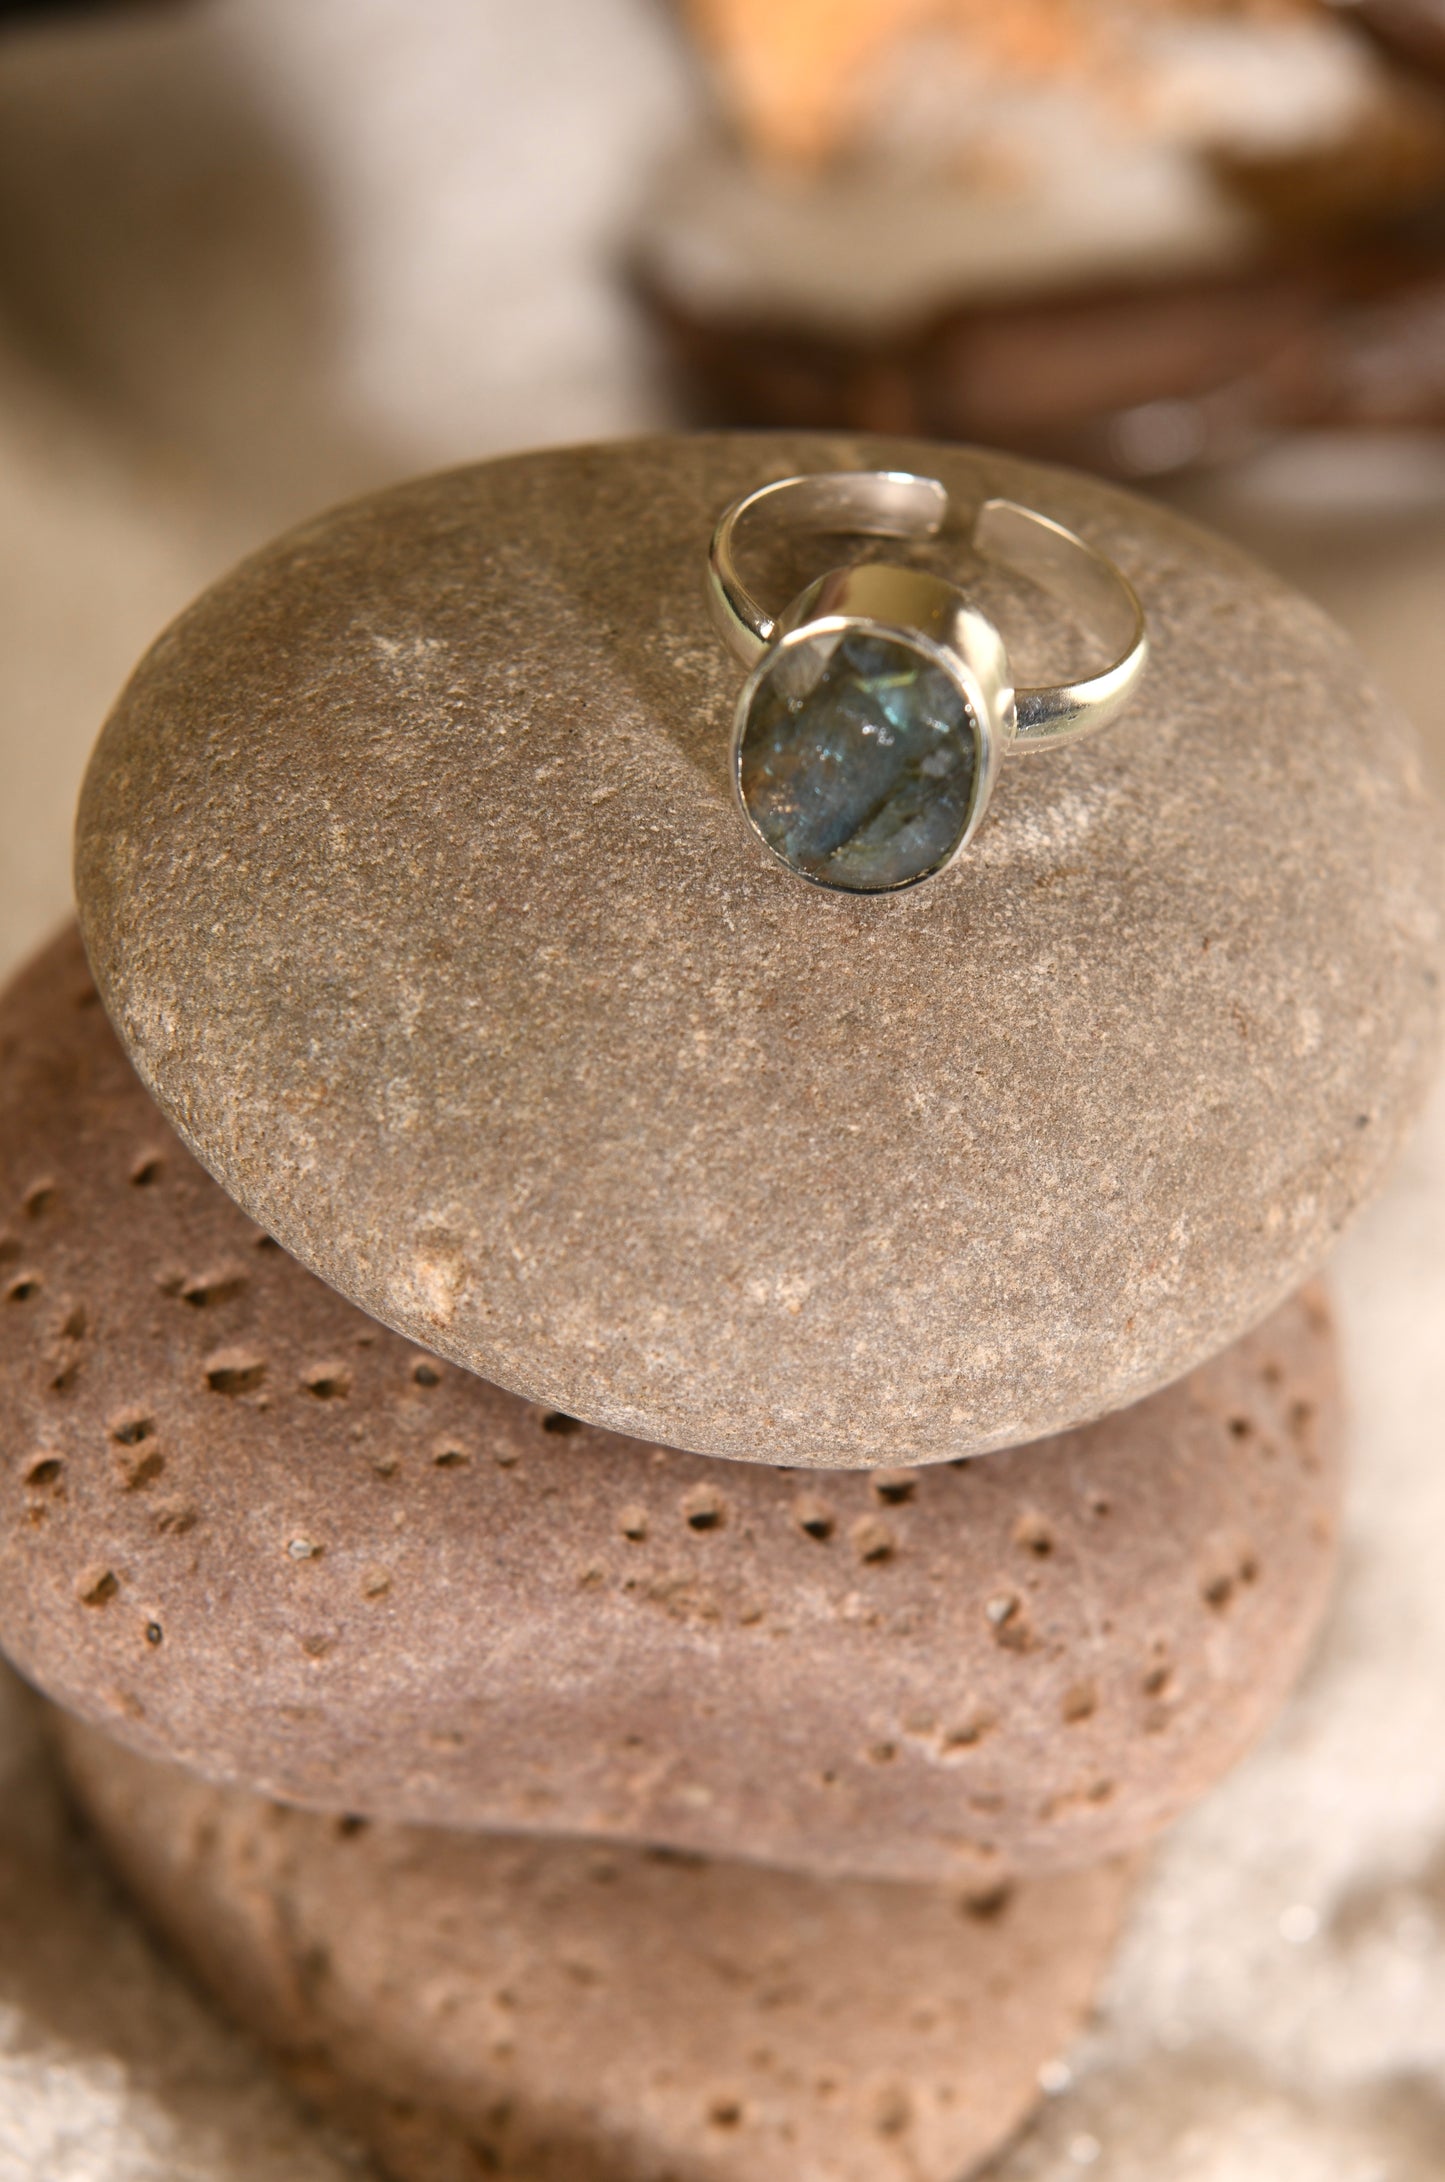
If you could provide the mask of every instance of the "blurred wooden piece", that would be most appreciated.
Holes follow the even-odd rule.
[[[1165,17],[1281,20],[1319,15],[1321,0],[1128,0],[1106,7],[1094,0],[901,0],[681,0],[682,13],[713,69],[725,105],[753,150],[763,157],[810,166],[845,151],[871,77],[909,43],[934,39],[972,53],[984,68],[1027,78],[1069,73],[1127,78],[1131,25]]]

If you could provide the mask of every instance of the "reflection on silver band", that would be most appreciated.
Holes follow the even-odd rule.
[[[1148,649],[1143,608],[1133,586],[1112,561],[1065,527],[1017,502],[992,497],[977,508],[969,541],[978,556],[1001,560],[1046,590],[1095,632],[1112,656],[1110,665],[1066,685],[1016,689],[1016,740],[1020,749],[1073,741],[1111,723],[1127,703],[1143,671]],[[767,521],[806,532],[922,540],[939,534],[949,513],[949,495],[939,480],[904,472],[838,472],[781,478],[731,503],[716,525],[709,556],[709,589],[715,626],[734,656],[751,668],[773,640],[778,625],[741,581],[734,555],[738,532]]]

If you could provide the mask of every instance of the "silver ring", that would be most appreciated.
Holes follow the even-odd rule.
[[[734,557],[739,531],[765,520],[808,531],[917,540],[938,535],[949,512],[949,494],[937,479],[903,472],[863,471],[787,477],[734,500],[718,521],[709,555],[709,599],[716,628],[729,649],[750,671],[734,716],[731,771],[737,805],[770,854],[815,885],[856,893],[894,892],[936,878],[958,858],[983,819],[1004,754],[1055,748],[1109,725],[1129,701],[1146,664],[1148,645],[1142,606],[1128,579],[1107,557],[1047,516],[1004,498],[984,501],[970,526],[973,551],[1006,562],[1055,595],[1099,637],[1112,663],[1065,685],[1015,689],[1002,635],[958,585],[925,571],[877,560],[832,569],[815,579],[779,616],[771,616],[741,580]]]

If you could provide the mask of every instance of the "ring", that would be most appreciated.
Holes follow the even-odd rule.
[[[739,577],[734,554],[739,532],[764,520],[809,531],[916,540],[937,536],[949,512],[949,494],[937,479],[903,472],[863,471],[787,477],[734,500],[717,522],[709,555],[709,599],[715,625],[731,653],[751,669],[734,716],[731,773],[739,810],[764,846],[791,870],[819,886],[855,893],[894,892],[936,878],[962,853],[983,818],[1005,752],[1051,749],[1102,729],[1128,704],[1146,664],[1148,643],[1142,606],[1128,579],[1106,556],[1048,517],[1006,498],[985,500],[972,520],[973,552],[1002,561],[1043,586],[1090,626],[1112,663],[1064,685],[1015,689],[1003,636],[959,586],[935,574],[885,561],[857,562],[820,575],[775,619]]]

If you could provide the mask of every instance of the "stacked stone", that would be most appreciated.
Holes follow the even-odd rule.
[[[1014,463],[904,443],[694,439],[528,457],[402,488],[284,539],[202,600],[141,666],[99,743],[80,812],[81,918],[0,1001],[0,1642],[50,1700],[74,1789],[138,1898],[216,1992],[406,2182],[908,2177],[955,2182],[1013,2130],[1092,2001],[1140,1847],[1239,1756],[1290,1688],[1324,1603],[1338,1519],[1340,1407],[1328,1310],[1309,1278],[1342,1222],[1376,1187],[1424,1089],[1436,1027],[1436,845],[1408,739],[1318,614],[1216,541],[1106,488]],[[698,564],[716,508],[768,474],[860,463],[933,469],[965,505],[988,491],[1038,504],[1114,551],[1145,595],[1157,656],[1137,717],[1097,743],[1008,775],[971,859],[939,887],[882,904],[819,894],[762,860],[726,801],[726,726],[735,678],[706,633]],[[996,600],[1037,680],[1067,635],[1022,591]]]

